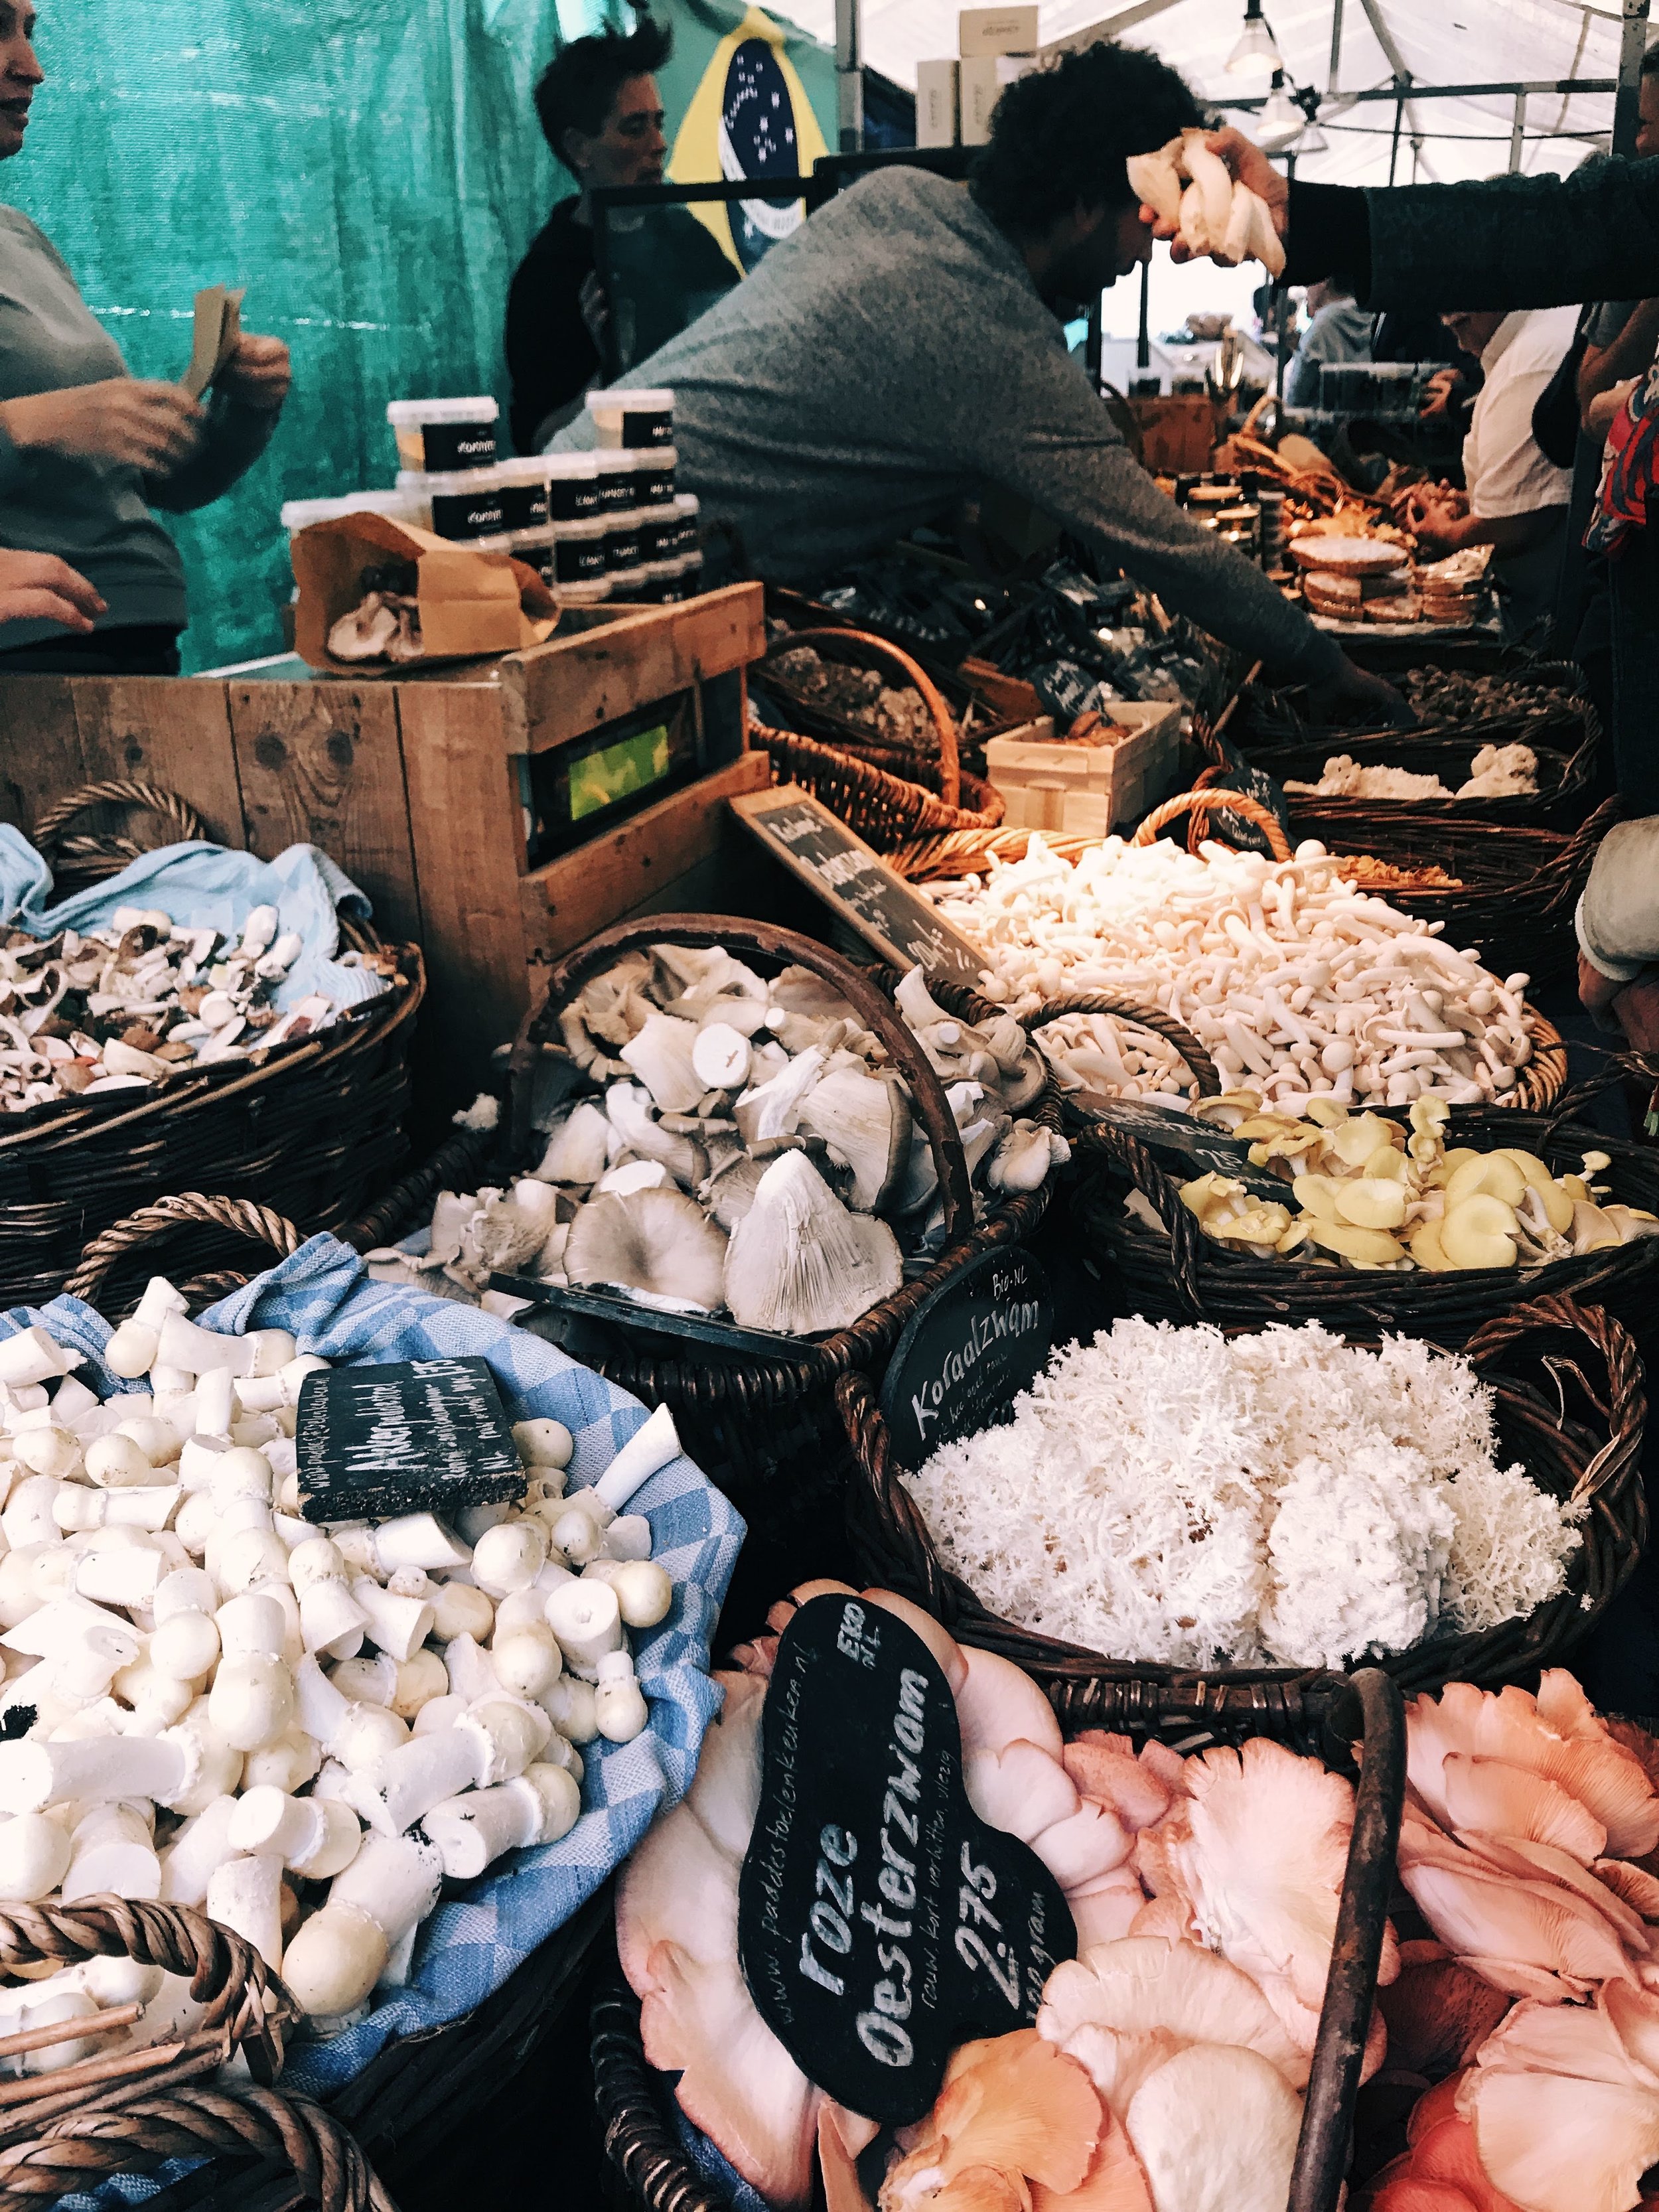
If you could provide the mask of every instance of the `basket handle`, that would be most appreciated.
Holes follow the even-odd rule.
[[[45,2127],[34,2137],[11,2141],[0,2153],[0,2212],[27,2212],[98,2176],[181,2158],[255,2158],[278,2162],[291,2184],[278,2204],[313,2203],[320,2212],[395,2212],[395,2208],[353,2136],[339,2120],[309,2098],[255,2086],[218,2087],[171,2082],[164,2094],[144,2094],[142,2081],[121,2094],[93,2097]]]
[[[1382,1669],[1370,1667],[1354,1673],[1328,1723],[1328,1732],[1363,1734],[1364,1750],[1343,1887],[1285,2212],[1336,2212],[1347,2166],[1351,2113],[1369,2032],[1397,1845],[1406,1778],[1406,1722],[1400,1689]]]
[[[1540,1370],[1560,1388],[1563,1371],[1572,1376],[1610,1436],[1581,1478],[1579,1495],[1590,1500],[1597,1515],[1610,1524],[1620,1550],[1626,1541],[1613,1520],[1606,1494],[1628,1479],[1639,1456],[1646,1414],[1644,1370],[1634,1339],[1623,1324],[1603,1307],[1581,1305],[1568,1295],[1554,1295],[1518,1304],[1484,1323],[1468,1340],[1464,1354],[1478,1370],[1498,1366],[1506,1355],[1524,1345],[1526,1379],[1540,1389]],[[1553,1361],[1524,1340],[1541,1332],[1580,1340],[1574,1352],[1591,1355],[1594,1381],[1574,1358]],[[1646,1515],[1638,1474],[1637,1486],[1641,1535],[1644,1538]]]
[[[552,969],[546,993],[522,1024],[510,1055],[512,1157],[522,1158],[530,1148],[532,1077],[542,1048],[557,1024],[557,1017],[586,981],[624,953],[659,941],[755,955],[810,969],[848,1000],[866,1026],[878,1035],[908,1087],[933,1153],[943,1201],[947,1249],[970,1235],[974,1221],[970,1180],[960,1137],[939,1078],[906,1022],[866,975],[826,946],[790,930],[737,916],[667,914],[620,923],[589,939]]]
[[[1234,813],[1264,831],[1273,859],[1284,862],[1291,859],[1291,849],[1283,829],[1270,810],[1247,793],[1204,786],[1171,797],[1146,815],[1130,842],[1134,847],[1148,847],[1168,823],[1191,811],[1194,817],[1188,841],[1203,835],[1200,817],[1224,811]]]
[[[124,1255],[173,1229],[194,1224],[221,1227],[265,1245],[283,1259],[291,1255],[305,1240],[303,1233],[280,1214],[252,1200],[186,1192],[167,1196],[111,1225],[89,1243],[64,1286],[66,1293],[95,1306],[112,1269]]]
[[[933,680],[909,653],[884,638],[860,629],[824,627],[790,631],[777,637],[768,654],[804,645],[819,646],[824,643],[854,644],[891,662],[922,699],[934,724],[939,746],[942,801],[953,808],[960,805],[960,771],[957,730],[950,707]]]
[[[206,837],[206,825],[187,801],[162,787],[136,781],[112,779],[83,784],[45,810],[33,823],[33,841],[43,854],[56,847],[61,861],[74,862],[77,872],[95,877],[115,873],[141,856],[142,849],[131,839],[112,834],[65,836],[66,825],[81,813],[98,805],[118,805],[151,813],[176,833],[172,842],[191,842]]]
[[[1147,1030],[1175,1046],[1198,1082],[1201,1096],[1217,1097],[1224,1088],[1212,1059],[1194,1033],[1176,1019],[1158,1009],[1104,994],[1080,994],[1045,1001],[1024,1019],[1024,1025],[1030,1033],[1068,1014],[1107,1014]]]

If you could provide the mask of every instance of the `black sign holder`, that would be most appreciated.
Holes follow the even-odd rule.
[[[878,1400],[894,1455],[901,1465],[914,1470],[934,1450],[1006,1419],[1011,1401],[1045,1364],[1053,1346],[1054,1304],[1047,1277],[1033,1255],[1015,1247],[981,1254],[919,1307],[897,1340]]]

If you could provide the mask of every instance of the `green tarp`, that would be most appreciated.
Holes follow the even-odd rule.
[[[192,611],[185,668],[205,668],[281,649],[280,611],[292,588],[281,502],[392,483],[397,459],[384,409],[389,398],[494,390],[505,404],[500,325],[510,274],[555,198],[571,187],[539,138],[529,89],[561,39],[593,27],[604,9],[587,0],[46,0],[36,43],[49,80],[37,98],[26,150],[0,175],[0,195],[41,223],[139,375],[177,378],[189,356],[192,295],[211,282],[246,285],[245,326],[283,337],[294,350],[295,387],[270,450],[228,498],[193,516],[164,518],[184,549]],[[671,133],[718,40],[743,16],[743,6],[677,0],[656,11],[673,21],[679,48],[665,79]],[[792,37],[789,49],[833,142],[834,70],[821,51]]]

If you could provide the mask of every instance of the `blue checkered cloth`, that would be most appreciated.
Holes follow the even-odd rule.
[[[681,1455],[650,1479],[629,1504],[652,1523],[653,1557],[669,1571],[676,1596],[666,1620],[634,1638],[635,1668],[650,1709],[650,1725],[633,1743],[584,1747],[583,1815],[559,1843],[513,1853],[471,1884],[450,1884],[417,1938],[410,1983],[386,1993],[364,2021],[335,2040],[294,2045],[281,2084],[324,2098],[355,2077],[393,2038],[428,2031],[471,2011],[570,1917],[632,1850],[658,1814],[676,1803],[692,1780],[704,1731],[721,1702],[709,1674],[711,1634],[745,1530],[740,1515],[690,1460]],[[575,1439],[569,1486],[591,1485],[647,1416],[641,1403],[544,1340],[468,1306],[368,1280],[358,1255],[329,1236],[321,1236],[201,1316],[203,1325],[232,1334],[262,1326],[291,1330],[302,1350],[344,1365],[474,1355],[488,1361],[512,1420],[549,1416],[564,1423]],[[62,1296],[40,1310],[15,1307],[0,1316],[0,1337],[36,1321],[88,1356],[84,1378],[103,1395],[139,1387],[114,1376],[101,1360],[110,1327],[86,1304]],[[154,2176],[119,2175],[94,2191],[62,2200],[70,2209],[142,2201],[189,2166],[178,2161]]]

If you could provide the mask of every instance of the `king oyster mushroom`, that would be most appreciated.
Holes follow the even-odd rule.
[[[791,1150],[771,1163],[758,1182],[750,1205],[726,1247],[724,1280],[725,1302],[740,1325],[788,1334],[809,1334],[849,1327],[866,1311],[901,1288],[904,1273],[894,1232],[878,1217],[851,1212],[839,1202],[805,1153]]]
[[[642,1303],[672,1310],[714,1311],[720,1305],[726,1238],[694,1200],[678,1189],[658,1188],[594,1197],[580,1211],[564,1242],[562,1264],[572,1285],[621,1288]]]

